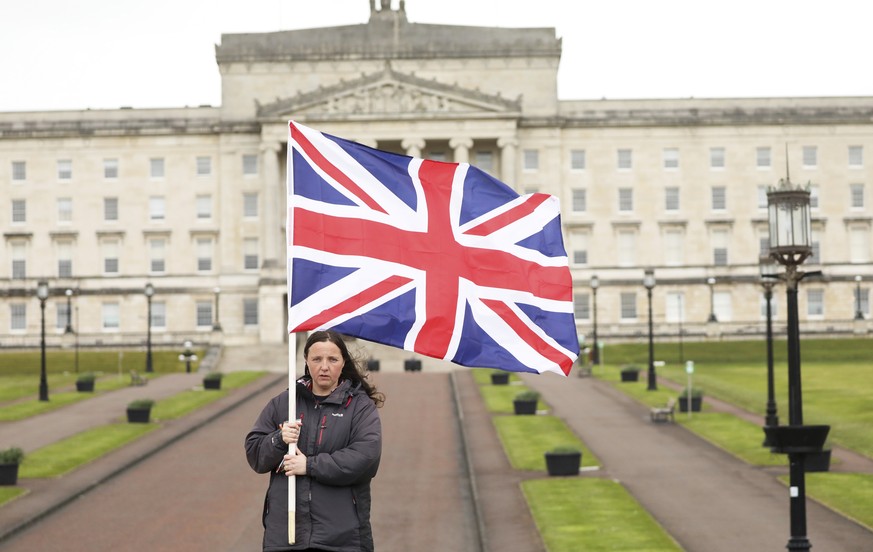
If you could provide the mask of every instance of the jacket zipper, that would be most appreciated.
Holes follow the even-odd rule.
[[[323,436],[324,430],[326,427],[326,415],[324,415],[322,419],[322,422],[320,426],[319,433],[317,441],[316,446],[320,446],[322,442],[322,438]]]

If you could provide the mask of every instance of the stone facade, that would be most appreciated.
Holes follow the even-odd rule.
[[[812,185],[815,256],[808,270],[822,270],[823,278],[804,280],[800,293],[800,316],[805,332],[869,332],[867,321],[854,321],[858,304],[868,320],[871,267],[873,98],[802,98],[558,101],[556,82],[562,44],[552,29],[501,29],[409,23],[402,5],[393,10],[383,2],[366,24],[261,34],[224,35],[215,52],[222,79],[222,106],[155,110],[124,109],[0,114],[0,298],[0,341],[4,346],[33,345],[39,337],[40,309],[34,294],[37,280],[47,279],[53,291],[46,308],[48,333],[58,340],[64,335],[68,303],[74,328],[85,343],[142,343],[149,306],[142,289],[150,281],[157,290],[151,302],[153,342],[159,345],[221,338],[231,344],[285,341],[284,163],[288,119],[388,151],[478,165],[521,192],[542,191],[561,197],[566,243],[574,277],[580,335],[590,333],[595,303],[589,280],[596,273],[601,283],[596,300],[600,337],[631,339],[644,332],[647,318],[643,268],[654,267],[657,283],[652,300],[656,331],[663,336],[760,333],[763,323],[758,263],[767,228],[764,190],[786,176]],[[785,322],[784,293],[775,288],[777,327]],[[707,323],[713,313],[720,324]]]

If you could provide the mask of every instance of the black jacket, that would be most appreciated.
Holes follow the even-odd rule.
[[[265,530],[263,548],[267,552],[314,548],[340,552],[372,551],[374,547],[370,523],[370,480],[376,475],[381,455],[381,423],[375,404],[359,385],[353,388],[348,380],[343,380],[332,394],[319,403],[308,387],[308,378],[298,380],[296,387],[296,418],[304,420],[298,447],[307,457],[307,476],[296,476],[295,545],[288,545],[287,475],[276,471],[288,447],[281,439],[280,424],[288,419],[288,390],[271,400],[263,410],[245,440],[246,455],[250,466],[258,473],[270,473],[270,481],[265,500],[263,518]]]

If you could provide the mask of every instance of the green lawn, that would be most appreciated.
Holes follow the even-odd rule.
[[[27,489],[21,487],[13,486],[0,486],[0,506],[18,497],[27,493]]]
[[[54,410],[70,404],[89,399],[95,395],[125,387],[129,384],[129,378],[122,378],[113,375],[99,377],[95,383],[95,392],[64,391],[60,392],[52,392],[50,384],[49,391],[49,401],[39,401],[37,395],[3,406],[0,410],[0,421],[15,421]],[[21,376],[10,376],[9,379],[19,379]],[[0,381],[4,383],[8,380],[4,376]]]
[[[600,462],[560,419],[552,416],[510,415],[506,416],[493,416],[493,422],[513,469],[546,472],[544,454],[555,447],[564,446],[574,447],[582,451],[582,466],[597,466]]]
[[[522,488],[538,528],[549,552],[598,552],[602,551],[657,552],[682,551],[678,545],[618,482],[596,478],[562,478],[529,480],[522,483]]]
[[[873,474],[829,473],[812,473],[806,475],[806,481],[807,495],[817,500],[872,530],[873,530]],[[787,482],[787,477],[782,479]]]

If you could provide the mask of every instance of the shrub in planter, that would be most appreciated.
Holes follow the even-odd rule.
[[[82,392],[93,392],[95,384],[96,376],[90,372],[80,374],[77,378],[76,383],[77,391]]]
[[[17,447],[12,447],[4,450],[0,450],[0,485],[9,486],[17,485],[18,473],[19,465],[22,461],[24,457],[24,453],[22,449]]]
[[[569,476],[578,475],[581,462],[582,453],[578,448],[569,446],[556,447],[545,453],[545,460],[548,474],[551,476]]]
[[[491,381],[493,385],[505,385],[509,383],[509,373],[502,371],[496,371],[491,373]]]
[[[622,382],[633,382],[638,381],[641,369],[636,366],[626,366],[622,368],[620,373]]]
[[[370,372],[376,372],[380,371],[380,361],[376,359],[369,359],[367,362],[367,370]]]
[[[539,393],[530,390],[520,392],[516,395],[513,401],[515,415],[531,415],[536,414],[537,405],[538,403]]]
[[[703,396],[703,390],[699,388],[692,388],[691,392],[690,405],[692,413],[701,411]],[[688,388],[684,388],[680,394],[678,400],[680,412],[688,412],[689,408]]]
[[[204,389],[220,390],[223,373],[219,372],[208,372],[203,378],[203,383]]]
[[[127,417],[129,423],[148,423],[149,421],[151,409],[154,404],[154,401],[150,399],[137,399],[129,403],[127,407]]]

